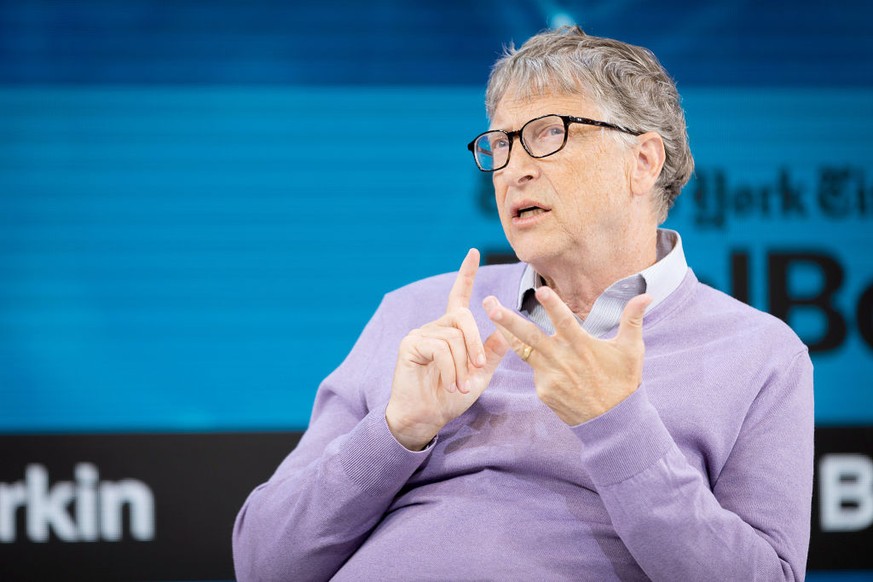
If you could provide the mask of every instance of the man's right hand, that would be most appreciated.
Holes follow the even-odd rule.
[[[479,261],[479,250],[471,249],[462,263],[456,280],[449,294],[447,312],[439,319],[409,333],[401,342],[393,380],[391,396],[386,411],[386,419],[389,428],[396,439],[409,450],[422,450],[446,424],[466,411],[478,398],[487,387],[495,370],[508,349],[508,343],[497,330],[483,343],[469,305]]]

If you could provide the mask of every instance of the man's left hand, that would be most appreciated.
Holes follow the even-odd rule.
[[[514,351],[533,368],[535,388],[540,399],[555,412],[562,421],[571,426],[581,424],[606,412],[624,400],[638,388],[641,382],[644,354],[642,331],[643,315],[652,298],[645,294],[634,297],[627,304],[621,318],[617,335],[609,340],[596,339],[584,330],[569,307],[548,286],[536,289],[536,297],[543,306],[556,330],[554,335],[548,336],[538,327],[515,312],[503,306],[492,296],[485,298],[483,305],[489,317],[503,334]]]

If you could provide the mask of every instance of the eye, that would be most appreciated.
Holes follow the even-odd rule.
[[[541,129],[538,135],[539,139],[543,139],[545,140],[559,138],[563,138],[564,134],[564,127],[562,123],[558,124],[550,124]]]
[[[493,137],[489,142],[489,146],[492,151],[497,151],[509,148],[509,141],[503,134]]]
[[[562,119],[557,116],[549,116],[532,121],[525,127],[524,136],[527,144],[539,155],[554,148],[560,148],[565,138],[565,125]]]

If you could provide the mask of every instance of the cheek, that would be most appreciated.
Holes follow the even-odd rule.
[[[615,203],[616,190],[614,182],[602,167],[592,166],[578,169],[566,176],[558,192],[567,211],[566,215],[570,223],[564,226],[571,231],[585,230],[593,221],[597,222],[610,212],[609,210]]]
[[[503,186],[501,180],[494,176],[492,178],[492,187],[498,215],[501,223],[505,225],[508,219],[505,215],[504,209],[505,207],[505,201],[507,193],[507,188]]]
[[[579,186],[579,192],[583,193],[584,198],[604,204],[613,199],[617,198],[626,187],[626,168],[616,160],[609,160],[597,159],[592,161],[592,164],[583,168],[578,168],[574,174],[575,183]]]
[[[508,191],[508,188],[505,183],[500,177],[493,175],[491,184],[493,189],[493,193],[498,213],[501,215],[501,220],[504,212],[506,199]]]
[[[499,202],[505,198],[506,189],[501,187],[501,181],[495,173],[491,173],[491,184],[495,197],[495,199]]]
[[[564,204],[573,207],[595,205],[603,194],[605,183],[604,176],[599,168],[591,166],[578,166],[563,175],[554,179],[555,188]]]

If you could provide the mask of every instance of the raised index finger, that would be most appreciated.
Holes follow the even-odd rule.
[[[447,311],[452,311],[459,308],[469,308],[475,277],[478,269],[480,258],[479,250],[471,248],[468,252],[459,270],[457,277],[449,294],[448,300]]]

